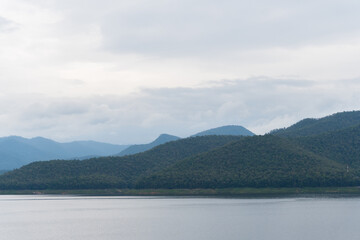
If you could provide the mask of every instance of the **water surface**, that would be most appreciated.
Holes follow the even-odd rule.
[[[176,198],[152,197],[83,197],[61,196],[0,196],[0,227],[1,239],[14,240],[58,240],[62,239],[91,240],[113,240],[117,239],[146,240],[202,240],[249,240],[296,240],[319,239],[336,240],[334,239],[358,240],[360,235],[360,198],[290,198],[268,199]]]

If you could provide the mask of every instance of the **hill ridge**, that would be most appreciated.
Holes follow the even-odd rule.
[[[236,125],[225,125],[223,126],[217,127],[202,131],[193,135],[192,136],[192,137],[196,136],[215,135],[226,135],[245,136],[251,136],[255,135],[254,133],[242,126]]]
[[[20,167],[35,161],[42,161],[56,159],[67,159],[81,157],[91,155],[101,155],[105,156],[114,154],[128,146],[125,145],[120,145],[104,143],[92,141],[77,141],[64,143],[60,143],[50,139],[42,137],[26,138],[18,136],[0,137],[0,170],[9,170]]]
[[[277,129],[270,132],[271,134],[280,136],[289,137],[304,136],[308,136],[315,135],[331,131],[334,131],[354,126],[360,123],[360,111],[343,111],[345,112],[340,112],[329,115],[324,117],[318,118],[306,118],[294,124],[289,127],[281,129]]]
[[[153,141],[149,143],[145,144],[138,144],[132,145],[123,150],[115,155],[118,156],[123,156],[135,154],[143,152],[151,149],[159,145],[164,144],[168,142],[174,141],[180,139],[179,137],[172,135],[166,134],[162,133],[164,134],[161,134]]]

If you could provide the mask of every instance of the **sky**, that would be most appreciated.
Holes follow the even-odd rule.
[[[304,118],[316,118],[339,112],[360,109],[360,2],[353,0],[311,0],[296,1],[288,0],[229,1],[201,0],[196,1],[184,0],[0,0],[0,127],[0,136],[16,135],[30,138],[40,136],[63,142],[78,140],[92,140],[120,144],[147,143],[164,133],[185,137],[207,129],[227,125],[242,125],[257,134],[264,134],[275,128],[287,127]]]

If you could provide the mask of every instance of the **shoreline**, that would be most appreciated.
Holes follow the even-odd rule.
[[[305,188],[237,188],[215,189],[87,189],[65,190],[0,190],[0,195],[40,195],[44,194],[49,195],[68,195],[91,196],[155,196],[202,197],[259,197],[304,196],[360,196],[360,187],[309,187]]]

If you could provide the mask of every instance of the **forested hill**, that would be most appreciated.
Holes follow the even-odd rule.
[[[359,178],[354,176],[351,172],[347,172],[346,166],[335,161],[311,152],[295,144],[288,140],[269,135],[263,136],[252,137],[228,144],[222,147],[209,152],[194,156],[188,158],[160,171],[140,179],[137,183],[136,187],[141,188],[214,188],[249,187],[289,187],[332,186],[355,185]]]
[[[343,112],[334,114],[323,118],[315,119],[310,118],[302,120],[295,124],[287,128],[275,130],[271,132],[271,134],[279,136],[291,137],[308,136],[312,136],[324,133],[343,129],[355,126],[360,124],[360,111],[351,111],[349,112]]]
[[[122,157],[110,157],[96,158],[82,161],[76,160],[57,160],[42,162],[35,162],[13,171],[4,174],[0,176],[0,189],[77,189],[100,188],[125,188],[132,187],[134,182],[141,177],[163,169],[178,161],[190,156],[205,152],[233,141],[239,140],[242,137],[230,136],[206,136],[183,139],[167,143],[154,148],[146,152]]]
[[[336,131],[325,133],[319,135],[306,137],[300,137],[294,139],[298,144],[307,149],[313,152],[334,160],[340,163],[345,164],[351,167],[352,169],[356,169],[360,170],[360,124],[356,126]]]

